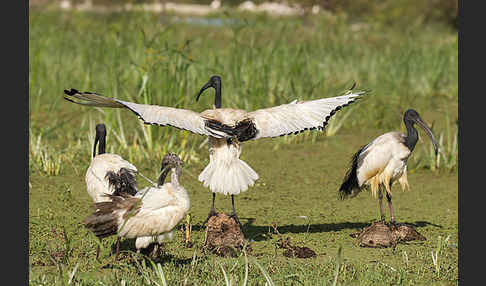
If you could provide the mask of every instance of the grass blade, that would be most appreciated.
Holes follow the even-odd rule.
[[[69,276],[68,285],[70,285],[78,268],[79,266],[79,260],[70,274]]]
[[[245,250],[245,246],[243,249],[243,250],[245,261],[245,274],[244,279],[242,285],[242,286],[246,286],[247,285],[248,277],[248,273],[249,269],[248,264],[248,258]]]
[[[230,285],[227,274],[222,265],[220,263],[219,265],[223,273],[224,278],[225,280],[225,284],[226,286],[230,286]]]
[[[260,264],[255,258],[253,261],[254,263],[260,270],[264,276],[266,280],[268,285],[270,286],[274,286],[274,285],[273,281],[268,273]]]
[[[335,286],[337,283],[339,272],[339,268],[340,270],[342,255],[341,257],[342,252],[342,248],[343,247],[339,246],[337,255],[336,260],[336,266],[335,271],[334,280],[332,285]]]

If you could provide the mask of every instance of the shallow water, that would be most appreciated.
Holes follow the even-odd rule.
[[[235,25],[243,23],[241,20],[235,19],[212,18],[202,17],[192,16],[188,16],[190,17],[172,17],[171,22],[177,23],[181,23],[200,26],[204,26],[219,27]]]

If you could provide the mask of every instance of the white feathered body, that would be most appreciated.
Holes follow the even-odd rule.
[[[249,186],[253,186],[254,182],[259,178],[257,173],[245,162],[239,159],[242,149],[241,145],[235,138],[230,140],[216,138],[209,135],[209,152],[210,162],[199,175],[199,180],[214,193],[220,193],[226,195],[236,195],[247,190]],[[246,119],[247,112],[243,110],[231,109],[213,109],[204,111],[201,115],[205,118],[218,121],[226,125],[233,126],[239,121]]]
[[[139,207],[131,217],[126,215],[127,209],[117,210],[119,236],[130,238],[137,238],[137,243],[142,247],[146,247],[149,243],[158,240],[153,237],[160,237],[161,241],[172,236],[170,233],[173,229],[186,215],[190,207],[190,200],[187,192],[181,185],[175,186],[171,183],[167,183],[159,188],[153,187],[147,188],[137,193],[136,197],[141,198],[141,202]],[[141,238],[139,242],[138,238]]]
[[[112,171],[116,173],[122,168],[133,170],[136,174],[137,169],[134,165],[124,159],[120,156],[116,154],[105,153],[94,156],[87,170],[85,178],[88,193],[95,203],[98,202],[109,201],[110,199],[103,195],[107,193],[112,195],[114,191],[114,187],[110,185],[108,181],[105,177],[108,171]]]
[[[388,132],[378,137],[362,149],[358,159],[359,165],[357,172],[358,183],[360,187],[364,185],[370,185],[372,192],[376,197],[376,192],[380,184],[383,184],[387,192],[391,194],[390,185],[398,180],[403,190],[408,187],[407,174],[407,161],[411,152],[404,144],[406,136],[399,132]]]
[[[137,237],[135,243],[136,249],[138,250],[147,248],[150,244],[155,243],[160,244],[166,241],[169,241],[173,239],[174,235],[174,231],[172,229],[172,231],[156,236],[149,236]]]

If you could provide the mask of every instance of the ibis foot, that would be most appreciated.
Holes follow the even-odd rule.
[[[211,208],[210,212],[209,212],[208,216],[204,222],[203,221],[202,226],[206,225],[206,224],[209,220],[212,217],[217,215],[217,213],[214,208]]]
[[[241,229],[242,225],[239,220],[236,214],[237,213],[232,213],[229,217],[235,220],[236,224],[237,222]]]
[[[153,245],[152,251],[150,253],[150,257],[153,258],[157,258],[159,255],[159,244],[155,243]]]

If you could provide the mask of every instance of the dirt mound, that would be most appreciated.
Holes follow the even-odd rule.
[[[400,241],[411,241],[416,240],[425,241],[426,239],[423,235],[418,232],[413,226],[402,223],[391,226],[391,227],[393,231],[399,240]]]
[[[272,226],[274,230],[277,234],[279,238],[277,245],[281,248],[286,249],[283,253],[284,256],[292,258],[311,258],[316,256],[316,252],[309,248],[310,247],[302,246],[302,247],[294,245],[291,243],[290,238],[283,238],[281,234],[279,232],[275,223],[273,223]]]
[[[238,223],[231,217],[224,213],[218,213],[217,215],[210,217],[207,223],[205,240],[204,244],[204,248],[216,254],[224,257],[229,256],[235,257],[245,246],[245,238]],[[247,244],[245,251],[250,251],[251,247]]]
[[[366,247],[371,247],[375,248],[384,247],[395,247],[397,243],[402,242],[417,240],[423,241],[427,239],[417,231],[416,231],[414,227],[410,225],[402,223],[393,225],[393,224],[388,225],[381,221],[379,222],[374,222],[372,225],[365,228],[361,231],[351,234],[352,237],[357,238],[357,242],[359,246]]]
[[[283,253],[284,256],[291,258],[311,258],[316,256],[316,254],[313,250],[308,247],[304,246],[303,247],[292,245],[288,245]]]

